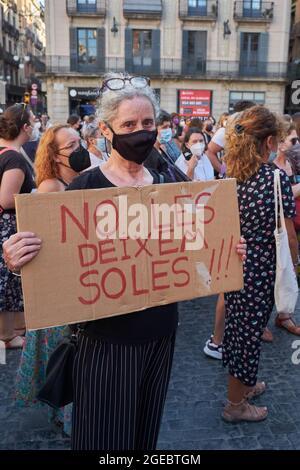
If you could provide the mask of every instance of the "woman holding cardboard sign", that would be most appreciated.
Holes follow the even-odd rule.
[[[72,445],[73,450],[155,450],[170,375],[178,317],[176,304],[170,304],[125,315],[89,322],[79,337],[79,345],[74,368],[74,391]],[[112,145],[111,158],[100,166],[82,175],[71,183],[69,190],[137,186],[143,186],[162,182],[159,174],[154,171],[145,169],[143,163],[152,149],[157,137],[155,118],[158,114],[158,103],[146,77],[132,77],[121,74],[113,74],[104,81],[99,109],[100,125],[102,133]],[[11,267],[15,265],[20,266],[20,261],[11,242],[8,262]],[[237,247],[241,256],[245,257],[245,245],[241,244]],[[27,240],[33,240],[32,236],[27,236]]]

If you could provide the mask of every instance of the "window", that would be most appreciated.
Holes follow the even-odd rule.
[[[160,74],[160,29],[154,29],[148,30],[125,28],[125,67],[128,72],[143,75]]]
[[[244,0],[243,5],[243,12],[244,16],[249,17],[260,17],[262,13],[262,4],[261,0]]]
[[[232,112],[236,103],[240,101],[252,101],[259,105],[260,104],[265,104],[265,93],[263,92],[259,92],[239,91],[232,91],[230,92],[229,103],[229,112]]]
[[[207,16],[207,0],[189,0],[188,3],[188,14],[192,16]]]
[[[77,10],[80,12],[96,12],[96,0],[77,0]]]
[[[250,64],[256,64],[258,60],[259,38],[259,33],[246,33],[243,35],[242,46],[242,52],[246,62]]]
[[[207,31],[183,31],[183,49],[182,54],[183,74],[196,73],[204,73],[206,70],[207,44]]]
[[[248,33],[244,32],[246,33],[241,33],[241,41],[240,72],[243,76],[247,75],[258,76],[265,76],[268,71],[267,65],[268,63],[268,46],[269,38],[268,40],[269,33]]]
[[[80,66],[96,65],[97,57],[97,29],[77,29],[78,39],[78,62]]]
[[[140,66],[142,71],[145,67],[151,67],[152,63],[152,30],[133,30],[133,64],[136,71]]]

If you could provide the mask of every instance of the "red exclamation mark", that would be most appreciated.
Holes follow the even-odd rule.
[[[212,253],[210,265],[210,276],[212,276],[212,272],[214,267],[215,253],[216,250],[214,249],[213,248]]]
[[[221,279],[220,278],[219,275],[220,275],[222,260],[222,258],[224,250],[225,241],[223,238],[222,240],[220,252],[218,264],[218,275],[217,280]]]
[[[232,249],[233,245],[233,236],[231,236],[231,238],[230,243],[228,256],[226,266],[226,274],[228,270],[228,269],[231,256]],[[228,278],[228,276],[229,275],[225,274],[225,278]]]

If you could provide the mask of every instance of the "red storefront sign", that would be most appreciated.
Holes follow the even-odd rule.
[[[206,90],[179,90],[179,113],[180,115],[200,117],[209,117],[212,113],[211,114],[212,91]]]

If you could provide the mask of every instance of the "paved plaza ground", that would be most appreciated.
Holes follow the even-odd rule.
[[[264,344],[261,358],[260,379],[267,381],[268,389],[265,395],[257,399],[257,404],[267,405],[269,409],[269,417],[265,422],[259,423],[228,424],[222,421],[220,417],[222,406],[226,396],[226,374],[220,362],[205,357],[202,351],[205,343],[212,331],[216,298],[212,297],[183,303],[180,306],[180,318],[173,369],[158,446],[162,450],[193,450],[216,449],[224,450],[265,449],[291,450],[300,448],[300,365],[293,365],[291,358],[293,353],[292,344],[297,338],[273,326],[274,313],[270,323],[275,339],[273,344]],[[70,449],[70,440],[61,431],[48,422],[46,409],[17,408],[13,401],[14,383],[20,355],[20,351],[9,351],[7,355],[7,365],[0,365],[0,419],[2,424],[0,432],[0,449]],[[296,318],[300,323],[300,301],[296,313]]]

